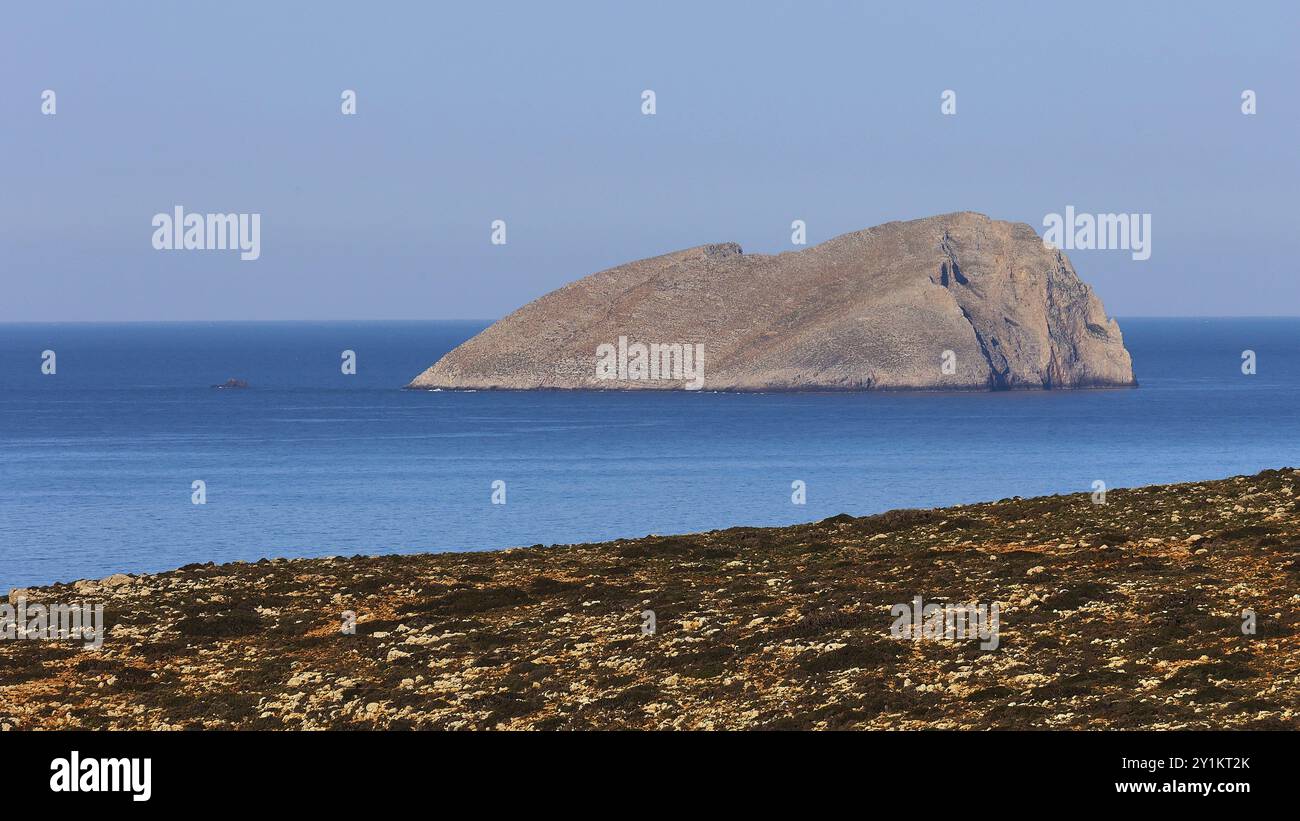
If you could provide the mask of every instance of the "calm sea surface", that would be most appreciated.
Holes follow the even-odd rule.
[[[0,324],[0,593],[10,587],[263,557],[481,549],[696,531],[741,524],[776,525],[903,506],[929,506],[1090,489],[1097,478],[1111,487],[1211,478],[1300,463],[1300,319],[1120,319],[1141,387],[1135,390],[936,394],[811,394],[407,392],[400,387],[487,322],[103,324]],[[1242,350],[1257,352],[1258,374],[1241,374]],[[357,353],[357,375],[340,373],[340,352]],[[41,353],[57,353],[57,375],[41,374]],[[806,482],[807,504],[791,504],[791,482]],[[248,390],[212,390],[232,376],[248,380]],[[206,482],[207,504],[191,504],[193,481]],[[506,482],[506,505],[491,504],[493,481]]]

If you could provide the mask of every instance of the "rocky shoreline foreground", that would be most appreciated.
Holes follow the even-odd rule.
[[[1110,491],[1099,505],[1086,493],[830,520],[782,528],[734,528],[689,535],[498,551],[192,565],[166,573],[11,591],[30,602],[102,602],[109,632],[98,652],[75,642],[0,640],[0,725],[6,729],[395,728],[483,729],[952,728],[1297,728],[1300,703],[1300,518],[1296,494],[1300,471],[1286,469],[1217,481]],[[1001,613],[997,648],[985,651],[978,640],[894,637],[891,608],[920,596],[927,601],[996,603]],[[355,633],[345,632],[346,610],[355,613]]]

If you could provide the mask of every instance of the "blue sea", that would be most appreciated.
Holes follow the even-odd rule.
[[[1300,463],[1300,319],[1128,319],[1119,320],[1141,384],[1137,389],[1001,393],[727,394],[684,392],[415,392],[401,387],[444,353],[483,328],[487,322],[0,324],[0,589],[128,572],[159,571],[198,561],[486,549],[698,531],[737,525],[783,525],[827,516],[1091,490],[1095,479],[1114,487],[1214,478]],[[1244,349],[1256,351],[1258,373],[1242,375]],[[341,373],[343,350],[356,351],[357,374]],[[230,377],[248,380],[247,390],[213,390]],[[792,504],[792,481],[806,484],[806,505]],[[41,373],[44,350],[56,352],[56,374]],[[194,481],[206,484],[206,505],[192,504]],[[493,482],[505,482],[505,504],[492,504]]]

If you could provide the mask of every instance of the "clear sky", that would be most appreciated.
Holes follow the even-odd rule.
[[[965,209],[1032,224],[1041,234],[1044,214],[1065,210],[1151,213],[1152,256],[1143,262],[1122,251],[1075,251],[1070,256],[1113,315],[1300,315],[1296,198],[1300,185],[1300,3],[715,2],[649,3],[23,3],[0,9],[0,321],[87,320],[495,318],[570,280],[614,264],[707,242],[737,241],[749,252],[789,250],[791,220],[805,220],[810,244],[881,222]],[[177,205],[192,211],[261,213],[261,259],[245,263],[235,252],[154,251],[151,218]],[[507,245],[489,242],[493,219],[507,221]],[[344,88],[358,92],[356,116],[339,111]],[[944,89],[957,92],[956,116],[939,113]],[[1257,115],[1240,113],[1245,88],[1257,92]],[[657,114],[641,114],[642,90],[656,91]],[[40,113],[44,89],[56,91],[57,114]]]

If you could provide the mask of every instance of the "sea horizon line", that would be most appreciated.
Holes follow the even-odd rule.
[[[430,318],[317,318],[255,319],[154,319],[0,320],[0,326],[45,325],[144,325],[291,324],[354,323],[359,324],[449,322],[472,323],[497,321],[501,318],[480,317],[460,318],[435,317]],[[1199,320],[1239,319],[1262,320],[1300,319],[1300,314],[1114,314],[1110,317],[1118,321],[1141,320],[1174,320],[1178,319]]]

